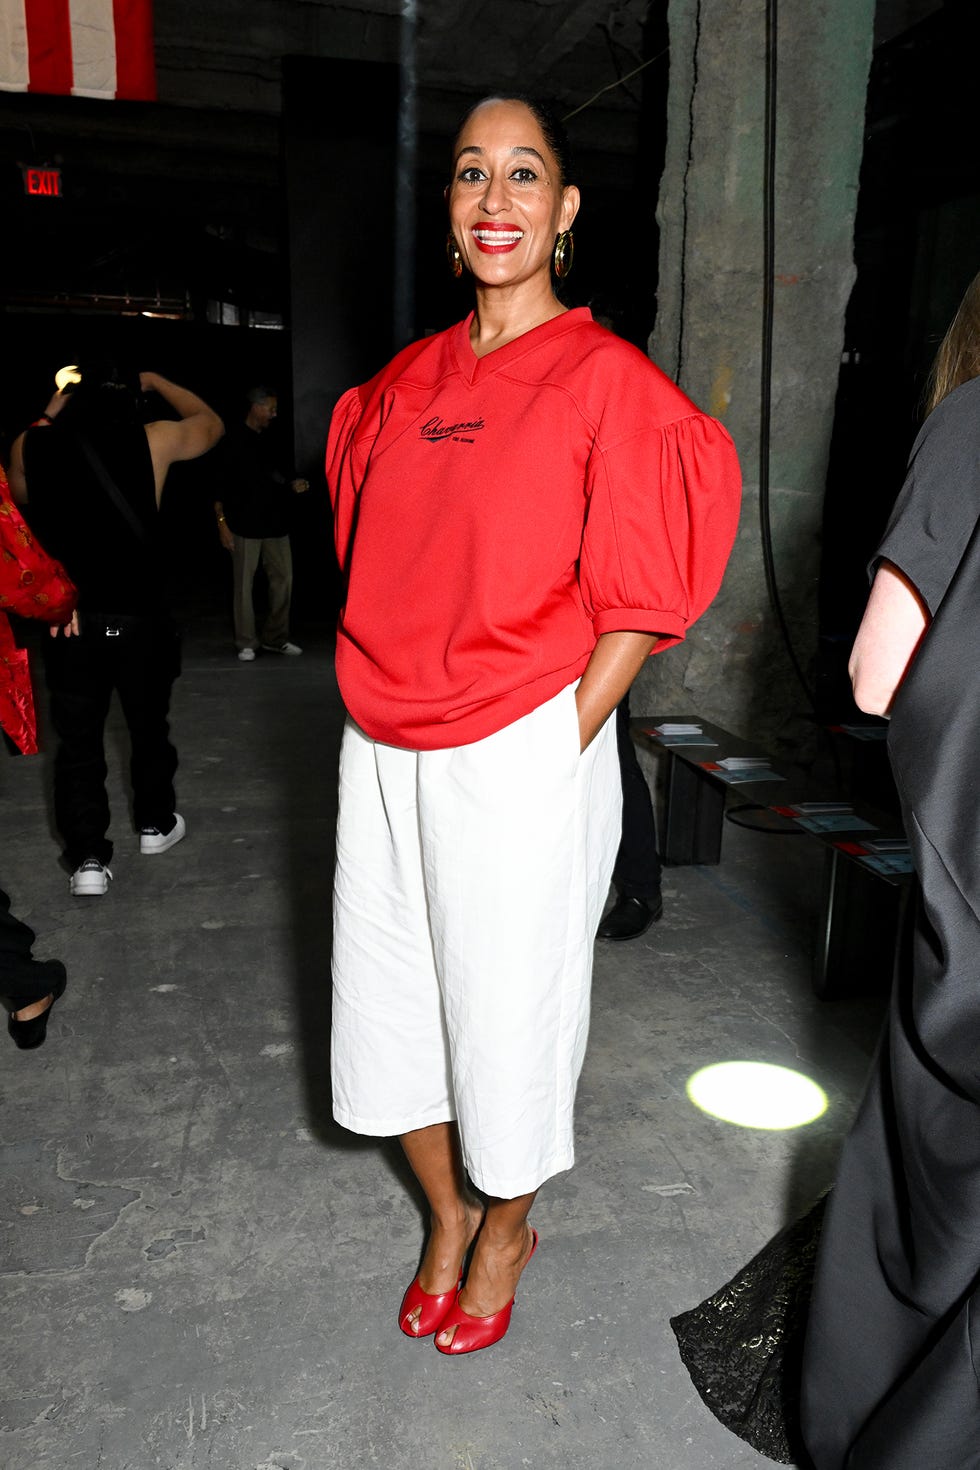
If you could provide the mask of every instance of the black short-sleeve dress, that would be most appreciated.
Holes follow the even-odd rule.
[[[803,1377],[803,1431],[816,1470],[972,1470],[980,1467],[980,377],[955,390],[929,417],[913,449],[909,473],[877,555],[903,571],[928,607],[933,619],[893,705],[888,747],[919,881],[886,1029],[866,1097],[843,1152],[838,1178],[828,1203],[811,1306]]]

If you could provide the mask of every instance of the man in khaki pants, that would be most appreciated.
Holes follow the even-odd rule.
[[[275,461],[266,433],[278,414],[276,391],[258,385],[247,393],[248,411],[243,422],[228,432],[222,454],[223,495],[214,504],[221,544],[232,553],[234,573],[234,631],[239,661],[253,662],[257,650],[297,656],[303,651],[289,639],[289,615],[292,580],[292,562],[288,531],[290,493],[305,493],[309,482],[296,478],[289,482]],[[256,634],[253,587],[260,561],[268,581],[268,607],[259,638]]]

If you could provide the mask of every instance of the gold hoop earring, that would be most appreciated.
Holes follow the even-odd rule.
[[[459,280],[463,273],[463,264],[460,250],[453,234],[450,231],[447,235],[445,249],[450,271],[454,279]]]
[[[559,279],[564,279],[571,271],[574,259],[574,239],[571,229],[558,234],[554,250],[553,261],[555,275]]]

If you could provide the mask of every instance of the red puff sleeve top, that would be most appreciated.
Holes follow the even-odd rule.
[[[469,341],[470,318],[446,332],[410,346],[371,382],[344,395],[334,411],[327,447],[327,476],[334,508],[337,552],[347,588],[338,631],[337,668],[341,690],[351,716],[371,738],[410,749],[441,749],[481,739],[531,711],[581,675],[600,634],[621,629],[656,633],[656,652],[679,641],[715,595],[735,536],[741,482],[734,447],[723,426],[698,410],[639,350],[594,324],[587,309],[578,307],[478,359]]]

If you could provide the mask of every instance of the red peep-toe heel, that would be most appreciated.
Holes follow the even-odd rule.
[[[429,1294],[420,1287],[418,1274],[405,1292],[399,1314],[399,1326],[403,1333],[411,1337],[424,1337],[432,1334],[441,1328],[443,1320],[452,1307],[458,1295],[462,1278],[461,1274],[456,1287],[440,1294]],[[408,1321],[415,1308],[421,1308],[415,1321]]]
[[[447,1355],[459,1355],[487,1348],[502,1339],[509,1328],[515,1297],[497,1312],[485,1317],[473,1317],[459,1306],[457,1289],[455,1300],[447,1314],[437,1329],[438,1333],[456,1329],[449,1346],[443,1346],[436,1340],[435,1345],[438,1351]],[[532,1228],[532,1248],[525,1266],[529,1263],[538,1245],[538,1233]]]

